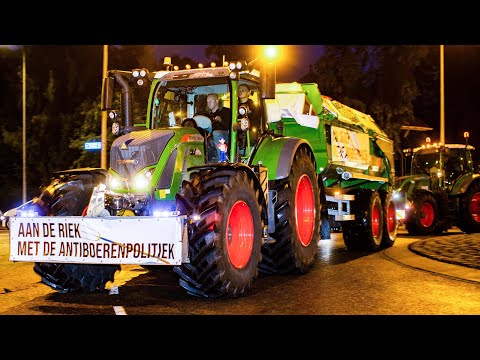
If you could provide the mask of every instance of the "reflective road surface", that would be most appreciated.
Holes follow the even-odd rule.
[[[158,271],[149,271],[136,265],[124,266],[121,272],[117,272],[114,283],[109,283],[105,292],[90,294],[73,293],[61,294],[41,283],[40,278],[33,270],[33,263],[9,262],[8,230],[4,229],[0,231],[0,315],[208,315],[414,315],[480,315],[480,270],[467,269],[434,261],[412,253],[407,248],[408,244],[421,238],[409,237],[401,228],[397,240],[392,248],[376,253],[352,253],[345,248],[341,233],[332,235],[332,239],[319,241],[318,261],[309,273],[302,275],[260,275],[253,287],[245,296],[234,299],[218,299],[214,300],[189,296],[178,284],[176,277],[169,268],[163,267]]]

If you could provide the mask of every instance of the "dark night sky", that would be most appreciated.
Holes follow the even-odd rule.
[[[445,78],[445,139],[447,143],[464,143],[463,132],[467,130],[470,134],[469,143],[477,147],[476,157],[479,158],[478,153],[480,150],[480,116],[479,112],[480,98],[480,46],[470,45],[448,45],[444,47],[445,49],[445,66],[444,70]],[[438,125],[434,123],[432,125],[439,129],[440,123],[438,120]]]
[[[445,138],[448,143],[463,143],[463,131],[470,131],[470,138],[469,143],[480,148],[480,135],[479,128],[480,116],[478,112],[480,100],[480,45],[456,45],[445,45]],[[312,64],[322,55],[323,45],[311,45],[282,45],[282,64],[277,69],[277,80],[283,82],[295,81],[308,71],[308,66]],[[173,56],[190,57],[208,63],[205,54],[205,50],[208,45],[178,45],[169,44],[165,45],[157,45],[157,56]],[[439,141],[440,125],[440,118],[436,119],[425,119],[434,129],[430,135],[434,141]]]
[[[456,143],[462,143],[464,130],[470,132],[470,143],[480,148],[480,139],[479,128],[480,116],[478,112],[480,101],[480,45],[459,45],[454,44],[445,46],[445,142]],[[281,45],[281,63],[277,68],[277,81],[286,82],[296,81],[308,71],[308,67],[312,64],[322,55],[323,45]],[[180,45],[169,44],[165,45],[157,45],[157,56],[176,56],[187,57],[208,63],[205,53],[206,45],[195,44],[191,45]],[[440,130],[440,118],[436,119],[425,119],[434,129],[429,135],[438,142]]]
[[[323,49],[323,45],[281,45],[282,64],[277,69],[277,80],[281,82],[291,82],[296,80],[307,73],[309,65],[314,63],[322,54]],[[208,59],[205,55],[205,50],[208,45],[157,45],[157,54],[161,56],[173,56],[178,55],[182,57],[188,57],[202,61],[206,64]]]
[[[469,143],[480,148],[480,133],[479,129],[480,115],[478,111],[480,103],[480,46],[470,45],[446,45],[444,54],[445,64],[444,72],[445,80],[445,139],[447,143],[464,143],[463,134],[465,130],[471,133]],[[278,67],[277,72],[277,80],[285,82],[295,81],[308,71],[308,66],[314,63],[322,54],[323,45],[283,45],[283,54],[288,55],[289,59],[286,66]],[[158,45],[157,53],[166,56],[178,55],[200,60],[206,63],[205,49],[208,45]],[[430,125],[435,128],[430,135],[438,142],[440,135],[440,119],[429,119]]]

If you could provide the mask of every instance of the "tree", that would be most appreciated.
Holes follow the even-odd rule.
[[[438,45],[427,46],[429,51],[426,57],[421,61],[420,65],[416,68],[415,73],[419,90],[419,94],[415,97],[413,102],[416,119],[420,122],[427,124],[431,126],[438,123],[437,119],[440,119],[440,77],[440,66],[439,62],[440,56],[440,50]]]
[[[0,147],[1,151],[0,162],[0,166],[2,170],[0,173],[0,187],[2,195],[0,198],[0,209],[5,211],[15,206],[20,205],[22,197],[22,49],[19,47],[1,47],[0,50],[0,81],[2,85],[0,87]]]
[[[400,129],[402,125],[415,125],[416,119],[414,113],[414,101],[420,94],[415,75],[416,70],[429,53],[428,47],[403,45],[391,46],[341,46],[327,45],[326,54],[310,67],[309,71],[300,81],[307,81],[319,83],[320,92],[361,111],[370,114],[380,126],[394,142],[397,153],[402,153],[402,133]]]
[[[365,111],[365,91],[369,86],[369,77],[371,74],[368,70],[370,65],[368,63],[368,48],[365,46],[339,46],[327,45],[325,48],[325,55],[318,59],[316,63],[310,66],[308,73],[300,79],[300,82],[314,82],[318,84],[320,92],[361,111]]]
[[[101,90],[102,46],[96,45],[88,46],[84,45],[56,46],[35,45],[25,46],[27,66],[27,120],[26,124],[27,140],[27,197],[31,198],[38,195],[40,186],[48,181],[53,171],[67,169],[80,155],[80,151],[72,151],[69,146],[76,129],[81,128],[85,121],[76,110],[86,99],[99,97]],[[18,205],[21,200],[22,186],[22,76],[21,47],[0,50],[0,65],[3,70],[0,74],[2,83],[0,101],[0,148],[2,148],[0,181],[3,195],[0,199],[0,208],[7,209]],[[97,111],[100,112],[98,101]]]
[[[84,143],[95,139],[99,140],[101,136],[101,120],[100,101],[101,95],[99,94],[95,99],[88,98],[75,110],[83,120],[82,125],[73,130],[73,135],[68,145],[70,150],[77,154],[69,166],[71,168],[94,167],[100,167],[100,152],[96,151],[84,151]],[[112,132],[107,132],[107,144],[111,144],[114,139]]]

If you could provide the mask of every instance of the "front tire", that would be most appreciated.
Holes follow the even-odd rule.
[[[115,272],[121,268],[117,265],[92,265],[57,263],[35,263],[34,267],[34,271],[41,276],[42,282],[61,293],[77,291],[89,292],[104,291],[107,281],[113,281]],[[80,216],[88,205],[94,187],[98,185],[104,178],[95,174],[85,173],[65,175],[62,179],[56,179],[44,190],[40,196],[42,200],[45,213],[49,216]]]
[[[300,149],[295,155],[289,176],[274,183],[272,188],[278,192],[278,199],[275,205],[275,232],[273,236],[276,242],[265,244],[262,248],[262,255],[263,259],[259,269],[263,272],[283,274],[293,272],[306,273],[311,269],[315,261],[320,237],[321,211],[320,194],[314,163],[305,149]]]
[[[199,176],[193,176],[191,182],[183,182],[182,191],[176,196],[182,208],[186,210],[189,221],[188,230],[190,262],[174,268],[174,272],[180,276],[179,284],[192,295],[214,298],[225,296],[232,297],[238,297],[251,288],[254,281],[258,275],[258,265],[261,260],[261,253],[263,221],[261,217],[262,211],[259,196],[259,190],[255,188],[253,181],[249,178],[245,171],[231,169],[209,170],[200,172]]]
[[[409,215],[405,223],[405,226],[410,235],[429,235],[435,233],[437,228],[439,213],[438,205],[435,198],[432,194],[425,192],[415,194],[413,201],[413,209]]]

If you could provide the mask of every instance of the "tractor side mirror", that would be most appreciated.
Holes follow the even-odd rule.
[[[112,107],[113,98],[114,78],[112,77],[108,77],[104,78],[102,89],[101,108],[102,111],[110,110]]]

